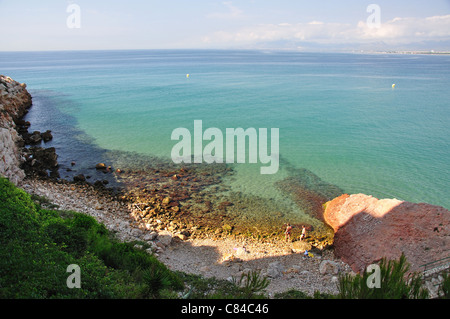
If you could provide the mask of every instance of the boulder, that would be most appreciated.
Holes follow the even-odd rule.
[[[30,147],[24,151],[24,158],[27,160],[22,165],[26,173],[31,176],[35,175],[44,177],[48,176],[48,171],[50,171],[50,177],[55,178],[53,177],[59,178],[57,156],[55,148]]]
[[[47,142],[53,139],[53,135],[52,135],[50,130],[47,130],[47,131],[41,134],[41,136],[45,143],[46,142]]]
[[[98,169],[105,169],[105,171],[107,167],[106,166],[104,163],[97,163],[95,168]]]
[[[80,174],[73,177],[74,182],[84,182],[86,181],[86,177],[82,174]]]
[[[306,250],[310,250],[312,247],[313,246],[309,243],[304,241],[296,241],[292,243],[292,250],[296,253],[302,253],[306,251]]]
[[[354,272],[362,272],[369,265],[377,262],[384,258],[398,260],[403,252],[412,271],[421,271],[424,264],[447,257],[450,244],[450,211],[442,207],[423,203],[414,203],[402,201],[395,199],[378,199],[374,197],[362,194],[356,194],[350,195],[344,194],[325,204],[324,221],[331,226],[335,233],[334,239],[335,255],[351,266]]]
[[[270,263],[265,273],[266,276],[272,278],[277,278],[282,276],[283,275],[284,267],[279,261],[274,262]]]
[[[170,245],[172,242],[173,237],[171,233],[168,231],[163,230],[158,233],[158,237],[157,238],[160,243],[164,246],[166,247]]]
[[[339,264],[333,261],[329,260],[324,260],[320,263],[319,268],[319,273],[323,275],[327,274],[331,274],[336,275],[339,273],[339,268],[340,270]]]
[[[39,131],[34,131],[29,137],[29,142],[32,144],[36,144],[40,143],[42,139],[41,134]]]

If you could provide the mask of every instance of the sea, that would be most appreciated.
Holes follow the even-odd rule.
[[[271,128],[279,129],[279,169],[273,174],[261,174],[262,162],[229,163],[234,173],[221,180],[228,191],[274,201],[286,199],[282,182],[294,181],[317,193],[363,193],[379,198],[392,198],[419,203],[424,202],[450,208],[450,55],[323,53],[278,51],[184,50],[132,50],[118,51],[0,52],[0,73],[26,84],[33,97],[33,105],[27,117],[31,124],[30,131],[52,130],[54,138],[48,145],[56,148],[59,158],[61,178],[68,178],[73,174],[91,168],[106,157],[118,167],[131,165],[135,158],[173,162],[171,152],[178,141],[172,139],[172,132],[178,128],[185,128],[194,136],[194,121],[202,121],[203,132],[209,128],[216,128],[225,134],[227,128],[267,129],[269,139]],[[293,205],[292,209],[301,215],[303,209]]]

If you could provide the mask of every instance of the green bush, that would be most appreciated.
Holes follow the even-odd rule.
[[[305,293],[294,289],[290,289],[290,290],[280,293],[275,294],[275,299],[313,299]]]
[[[142,279],[141,297],[146,298],[160,298],[162,291],[171,287],[172,283],[172,279],[169,272],[155,264],[152,265],[143,270],[140,275]]]
[[[239,279],[234,279],[233,282],[237,287],[237,291],[236,298],[248,299],[255,298],[264,298],[263,292],[271,282],[266,277],[262,277],[259,271],[252,271],[247,273],[242,274]]]
[[[6,179],[0,177],[0,242],[3,244],[16,238],[20,238],[24,240],[31,239],[39,229],[38,216],[36,212],[36,208],[33,202],[30,198],[27,193],[17,188]]]
[[[35,204],[27,193],[17,188],[6,179],[0,177],[0,298],[138,298],[159,297],[163,289],[180,289],[184,286],[179,276],[169,270],[153,256],[128,244],[115,241],[105,227],[90,216],[74,212],[47,210],[43,209],[39,203]],[[68,289],[67,284],[68,273],[66,268],[72,264],[78,265],[81,270],[81,288]]]
[[[369,276],[373,274],[366,271],[361,275],[357,275],[353,277],[348,274],[340,277],[339,284],[339,297],[343,299],[423,299],[428,297],[428,291],[422,287],[422,277],[418,274],[412,273],[408,273],[409,269],[409,265],[406,261],[406,257],[402,254],[398,261],[382,259],[380,263],[380,288],[369,288],[368,282]]]
[[[440,290],[442,294],[442,298],[446,299],[450,299],[450,277],[448,273],[443,274],[444,280],[442,283],[440,287]]]

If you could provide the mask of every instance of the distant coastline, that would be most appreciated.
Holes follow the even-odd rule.
[[[411,55],[450,55],[450,50],[448,51],[436,51],[432,50],[428,51],[422,50],[401,50],[397,51],[397,50],[376,51],[370,51],[362,50],[360,51],[351,51],[357,53],[359,52],[365,54],[390,54]]]

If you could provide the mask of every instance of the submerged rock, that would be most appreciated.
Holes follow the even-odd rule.
[[[86,177],[82,174],[80,174],[78,175],[73,177],[74,182],[84,182],[86,181]]]
[[[296,241],[292,243],[292,250],[297,253],[297,252],[301,252],[300,253],[307,251],[305,250],[309,250],[313,247],[312,246],[310,243],[303,241]]]

